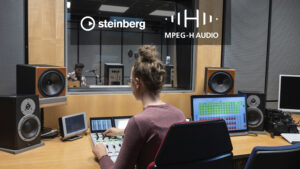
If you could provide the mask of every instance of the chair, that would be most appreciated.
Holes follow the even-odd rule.
[[[300,143],[296,144],[287,146],[271,147],[255,147],[252,152],[246,164],[245,169],[295,169],[300,168]]]
[[[154,161],[148,165],[148,169],[196,169],[200,168],[207,169],[233,169],[233,161],[232,146],[226,124],[224,120],[215,120],[213,121],[204,121],[192,122],[178,123],[171,126],[168,131],[160,147],[159,148]]]

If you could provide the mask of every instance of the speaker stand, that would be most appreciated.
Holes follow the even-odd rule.
[[[9,152],[7,153],[17,154],[30,150],[40,147],[46,145],[42,142],[38,143],[40,144],[36,144],[22,149],[16,150],[4,148],[0,148],[0,151]]]
[[[41,119],[41,138],[44,139],[53,138],[57,136],[58,135],[58,131],[55,129],[44,127],[44,108],[42,108],[40,109]]]
[[[82,136],[81,135],[77,135],[70,138],[64,139],[61,140],[64,141],[72,141],[82,138]]]

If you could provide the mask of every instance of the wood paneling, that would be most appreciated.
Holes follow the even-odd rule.
[[[29,52],[29,64],[47,64],[51,65],[64,66],[64,0],[28,0],[28,30]]]
[[[29,0],[29,63],[34,64],[43,64],[64,65],[64,10],[64,1],[60,0]],[[87,118],[94,116],[119,116],[134,115],[142,111],[142,104],[136,100],[131,94],[97,94],[93,95],[71,95],[67,96],[67,104],[55,107],[51,107],[45,108],[45,126],[54,128],[58,128],[58,118],[61,116],[82,112],[87,112]],[[204,44],[203,42],[199,41],[198,43],[196,56],[195,83],[195,92],[191,93],[165,93],[161,95],[162,100],[182,110],[190,119],[191,109],[190,96],[194,94],[202,94],[204,87],[204,79],[205,67],[219,67],[221,63],[221,46],[217,44],[211,45]],[[199,0],[199,4],[200,10],[204,10],[209,13],[215,16],[222,16],[222,0]],[[222,19],[210,25],[210,28],[217,31],[222,32]]]

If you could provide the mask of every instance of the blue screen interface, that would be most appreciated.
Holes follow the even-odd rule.
[[[203,98],[193,98],[192,102],[193,110],[192,114],[194,119],[194,121],[203,120],[207,120],[224,119],[227,125],[229,131],[234,131],[245,130],[247,129],[246,108],[245,97],[205,97]]]

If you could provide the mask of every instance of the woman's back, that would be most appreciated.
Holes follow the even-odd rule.
[[[105,168],[126,169],[134,169],[136,164],[136,169],[146,169],[148,164],[153,161],[156,153],[168,129],[173,123],[185,121],[185,117],[183,113],[178,109],[168,104],[164,104],[162,105],[151,105],[146,107],[143,112],[131,118],[125,130],[125,135],[123,144],[120,153],[116,162],[114,166],[109,158],[104,158],[100,160],[101,167]]]
[[[138,53],[139,56],[136,61],[133,67],[132,67],[130,79],[132,92],[136,99],[142,102],[144,108],[143,112],[131,118],[124,132],[117,129],[110,129],[104,132],[106,134],[112,131],[116,131],[112,134],[124,133],[125,135],[121,150],[115,164],[111,160],[107,155],[104,145],[100,143],[92,150],[100,161],[101,169],[146,169],[147,166],[155,157],[156,152],[160,145],[162,140],[168,129],[173,123],[185,121],[185,116],[180,110],[165,103],[160,99],[160,93],[164,85],[166,73],[165,65],[158,58],[158,52],[155,46],[146,45],[140,47]]]

